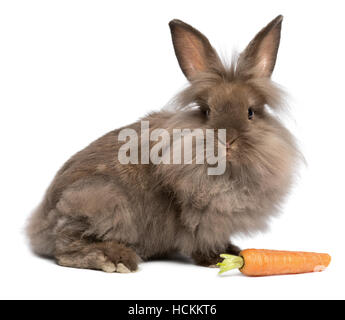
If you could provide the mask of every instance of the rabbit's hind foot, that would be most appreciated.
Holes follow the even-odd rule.
[[[76,244],[76,251],[70,251],[72,243],[66,252],[60,252],[56,254],[56,260],[59,265],[68,267],[101,270],[108,273],[118,272],[119,273],[130,273],[136,271],[138,267],[139,258],[133,250],[121,244],[114,242],[103,242],[86,244],[82,247],[79,241]]]

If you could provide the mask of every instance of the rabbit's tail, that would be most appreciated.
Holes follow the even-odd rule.
[[[33,252],[37,254],[42,256],[51,257],[54,255],[55,247],[55,239],[56,239],[54,230],[56,227],[56,214],[52,210],[48,212],[44,209],[44,203],[41,203],[33,213],[29,219],[26,228],[26,233],[29,239],[31,248]]]

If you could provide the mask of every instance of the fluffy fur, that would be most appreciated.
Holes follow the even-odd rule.
[[[279,211],[279,206],[290,188],[299,156],[293,137],[268,108],[275,110],[280,106],[281,91],[269,80],[275,64],[279,43],[282,17],[280,16],[262,29],[234,63],[229,67],[224,66],[205,36],[190,26],[178,20],[173,20],[170,25],[175,52],[182,70],[190,82],[189,86],[176,97],[176,110],[155,112],[142,119],[150,121],[150,129],[164,128],[171,132],[175,128],[227,129],[227,165],[225,173],[219,176],[207,176],[207,164],[170,165],[134,164],[122,165],[117,161],[118,151],[121,145],[118,141],[119,129],[106,134],[72,157],[59,171],[47,191],[43,201],[30,219],[27,230],[32,249],[39,255],[55,258],[58,263],[65,266],[123,272],[136,270],[139,261],[176,252],[192,257],[199,265],[212,266],[218,261],[220,252],[237,253],[240,249],[230,243],[229,238],[237,233],[251,233],[266,227],[270,217]],[[140,121],[128,126],[140,133]],[[248,109],[254,112],[253,118],[248,118]]]

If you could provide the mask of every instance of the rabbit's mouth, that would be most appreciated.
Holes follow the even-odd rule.
[[[219,136],[218,139],[218,140],[224,147],[225,145],[226,149],[230,149],[233,144],[240,138],[240,135],[237,136],[227,141],[222,140]]]
[[[226,159],[229,161],[233,160],[234,156],[234,151],[235,153],[238,149],[238,146],[236,142],[238,142],[240,135],[237,136],[227,141],[226,142],[220,139],[219,138],[219,142],[226,148]]]
[[[232,148],[232,147],[236,141],[241,137],[239,136],[236,137],[226,143],[226,147],[227,151]]]

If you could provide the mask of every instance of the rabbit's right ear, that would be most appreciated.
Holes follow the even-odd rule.
[[[279,15],[260,31],[249,44],[242,54],[240,55],[237,68],[239,72],[243,72],[251,77],[258,78],[270,77],[273,71],[276,61],[280,40],[281,29],[283,16]]]
[[[220,64],[220,59],[208,40],[203,34],[189,25],[177,19],[170,21],[169,25],[170,27],[175,53],[181,68],[188,80],[192,80],[198,73],[208,71]]]

